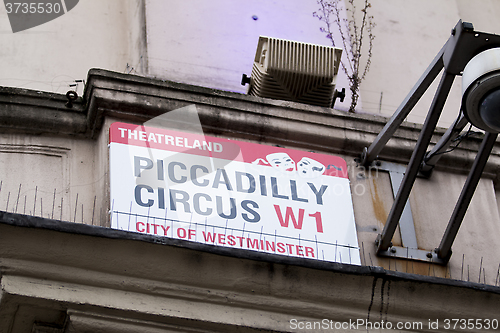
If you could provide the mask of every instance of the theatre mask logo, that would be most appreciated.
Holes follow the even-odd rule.
[[[361,264],[346,162],[341,157],[213,137],[174,130],[120,123],[113,123],[110,128],[110,191],[111,227],[116,229],[225,247],[319,260],[356,264]]]
[[[63,15],[71,10],[78,4],[79,0],[49,0],[41,1],[7,0],[3,0],[13,33],[23,31],[40,25],[55,19]]]

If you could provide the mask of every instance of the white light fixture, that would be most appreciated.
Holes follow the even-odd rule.
[[[471,59],[467,64],[463,72],[462,81],[462,108],[467,119],[475,126],[488,132],[495,133],[500,132],[500,48],[493,48],[482,52]]]

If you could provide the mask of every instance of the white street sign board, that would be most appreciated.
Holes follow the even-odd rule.
[[[111,228],[214,245],[290,256],[361,265],[346,163],[341,157],[182,132],[115,122],[110,129],[110,164]]]

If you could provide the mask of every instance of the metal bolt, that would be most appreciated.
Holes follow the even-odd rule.
[[[391,248],[390,252],[391,250],[391,253],[396,253],[396,248]]]
[[[431,257],[433,256],[431,252],[428,252],[426,256],[429,258],[433,258]]]
[[[462,25],[464,31],[467,31],[472,32],[474,29],[473,24],[469,22],[463,22]]]
[[[73,101],[75,101],[78,97],[76,91],[71,91],[71,90],[66,93],[66,97],[68,101],[67,102],[65,105],[67,108],[72,108],[73,106]]]

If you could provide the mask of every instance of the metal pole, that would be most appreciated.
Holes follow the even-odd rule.
[[[377,237],[378,248],[377,252],[386,251],[391,245],[391,241],[412,188],[429,144],[443,108],[449,92],[453,83],[455,75],[445,71],[442,76],[441,80],[435,95],[430,109],[408,165],[402,182],[390,212],[382,233]]]
[[[447,46],[446,42],[442,49],[438,53],[426,70],[412,89],[387,123],[369,147],[364,149],[361,155],[360,162],[363,165],[367,166],[375,159],[397,129],[406,118],[416,104],[437,76],[444,66],[443,60],[443,56]]]
[[[481,145],[478,153],[465,183],[459,198],[453,212],[444,235],[439,246],[436,250],[438,257],[446,261],[448,261],[451,256],[451,247],[455,239],[464,217],[486,164],[489,156],[498,136],[498,133],[486,133]]]

